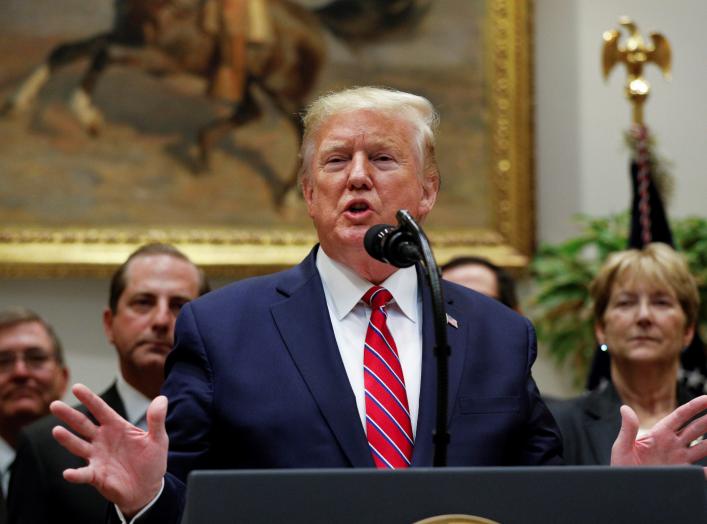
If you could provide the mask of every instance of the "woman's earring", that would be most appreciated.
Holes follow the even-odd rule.
[[[608,350],[608,345],[604,343],[603,342],[600,346],[600,350],[604,352],[607,352]]]

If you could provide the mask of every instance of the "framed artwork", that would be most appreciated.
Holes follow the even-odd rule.
[[[307,10],[307,31],[298,32],[319,46],[299,78],[281,76],[266,89],[255,86],[250,102],[260,116],[215,137],[206,170],[199,146],[199,130],[232,114],[233,103],[206,95],[213,79],[154,59],[150,46],[163,46],[157,12],[153,26],[143,24],[147,63],[134,63],[131,48],[111,51],[108,62],[99,62],[94,51],[119,18],[112,0],[74,0],[65,3],[46,0],[8,0],[0,9],[0,276],[90,276],[107,274],[142,242],[163,241],[177,245],[212,275],[238,277],[269,272],[300,262],[317,239],[292,175],[297,163],[298,136],[288,118],[297,112],[269,95],[274,86],[309,78],[305,102],[327,91],[354,85],[384,85],[429,97],[441,115],[437,146],[443,188],[425,227],[439,263],[460,254],[484,255],[507,267],[523,267],[534,246],[533,170],[532,165],[531,2],[510,0],[418,0],[419,12],[394,26],[372,31],[364,38],[348,38],[345,26],[333,31],[315,11],[326,0],[290,0]],[[247,53],[259,54],[296,23],[290,22],[272,32],[272,24],[283,23],[274,11],[287,0],[254,2],[269,9],[271,30],[264,46],[247,44]],[[157,2],[186,8],[203,0]],[[49,70],[43,65],[50,54],[55,62]],[[80,85],[90,88],[90,97],[81,96]],[[76,42],[90,42],[77,55]]]

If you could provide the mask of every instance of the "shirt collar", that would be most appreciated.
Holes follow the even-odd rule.
[[[122,375],[119,375],[116,382],[116,387],[123,403],[125,410],[127,420],[135,425],[145,414],[150,403],[150,399],[137,390],[132,386],[126,382]]]
[[[316,256],[316,265],[323,283],[329,292],[335,315],[337,319],[341,320],[352,311],[372,284],[358,275],[351,269],[343,264],[334,260],[328,256],[320,246]],[[414,267],[408,267],[396,271],[381,284],[391,293],[395,302],[403,314],[413,322],[417,322],[418,314],[417,300],[418,302],[417,274]]]
[[[15,458],[15,451],[4,439],[0,437],[0,475],[5,475],[9,468],[12,464]]]

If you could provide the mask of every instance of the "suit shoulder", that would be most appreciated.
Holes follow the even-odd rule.
[[[20,434],[20,438],[36,443],[48,442],[55,443],[55,439],[52,435],[52,429],[56,426],[62,426],[66,427],[66,424],[52,414],[48,414],[23,428]],[[75,408],[86,415],[87,409],[82,405],[78,405]]]
[[[34,442],[48,441],[53,438],[51,434],[52,428],[58,425],[64,425],[59,419],[52,415],[48,415],[24,427],[21,432],[21,439],[23,438],[29,441]]]
[[[566,399],[548,398],[544,399],[547,406],[556,420],[561,425],[567,421],[577,419],[584,412],[588,396],[586,393],[576,397]]]
[[[278,297],[283,297],[314,276],[314,271],[307,271],[301,264],[290,269],[266,275],[246,278],[226,285],[190,302],[189,306],[196,311],[207,311],[216,308],[231,307],[235,304],[242,303],[252,304],[261,301],[270,302]]]
[[[65,423],[52,414],[48,414],[28,425],[23,428],[20,434],[21,438],[25,438],[33,442],[40,441],[56,442],[52,435],[52,429],[56,426],[61,426],[68,427]],[[110,407],[118,412],[121,416],[124,415],[124,409],[114,384],[100,394],[100,398],[107,403]],[[84,405],[79,403],[72,406],[75,409],[91,418],[92,417]]]

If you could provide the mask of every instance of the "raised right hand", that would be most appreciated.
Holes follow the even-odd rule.
[[[61,426],[54,427],[52,432],[55,439],[70,452],[87,461],[87,466],[74,469],[66,469],[63,474],[66,480],[73,483],[89,484],[95,487],[101,495],[118,506],[125,516],[135,515],[155,497],[159,491],[166,471],[168,444],[168,438],[165,428],[165,421],[167,409],[167,397],[159,396],[152,401],[147,412],[148,431],[144,431],[127,422],[87,387],[81,384],[72,386],[72,391],[78,400],[84,404],[99,423],[95,424],[85,415],[61,401],[51,403],[51,412],[79,435],[77,436]]]
[[[621,428],[612,448],[611,465],[625,466],[693,464],[707,456],[707,440],[701,438],[707,433],[707,395],[702,395],[677,408],[654,425],[646,434],[637,438],[639,420],[634,410],[625,404],[619,410],[622,418]],[[704,471],[707,478],[707,466]]]

